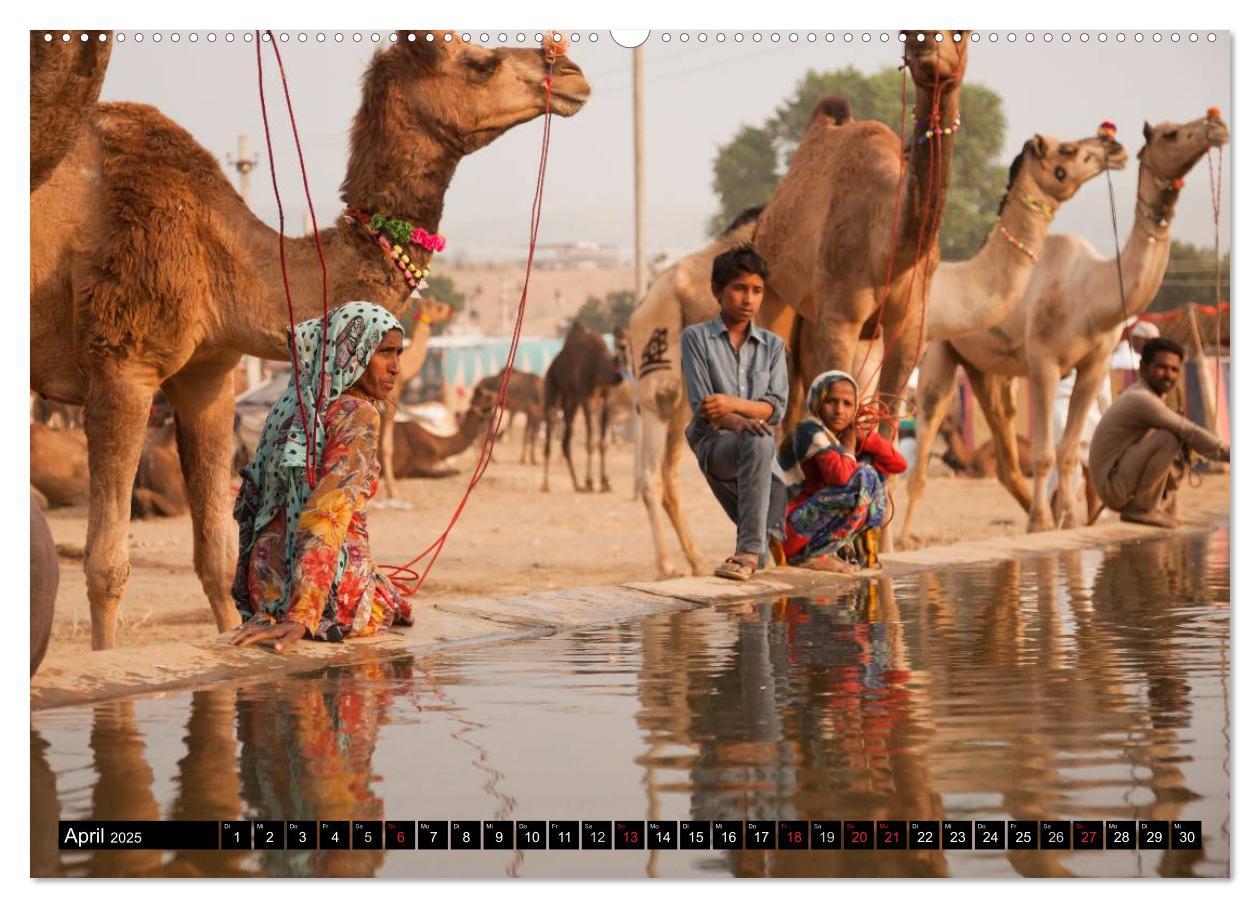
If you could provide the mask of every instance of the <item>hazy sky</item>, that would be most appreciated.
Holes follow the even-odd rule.
[[[688,32],[689,41],[655,31],[645,47],[647,223],[649,249],[681,254],[705,243],[705,222],[718,208],[710,182],[715,151],[744,125],[760,125],[808,70],[854,66],[868,73],[897,62],[897,34],[846,43],[840,31],[829,44],[823,31],[812,44],[803,30],[794,44],[785,30],[776,44],[765,31],[759,44],[748,31],[738,44],[732,30],[719,45],[716,32]],[[1098,41],[1096,30],[1087,44],[1044,37],[990,40],[987,30],[971,51],[966,79],[1000,92],[1008,120],[1004,164],[1035,131],[1065,139],[1090,135],[1102,119],[1114,120],[1131,155],[1142,145],[1142,121],[1189,120],[1216,104],[1230,121],[1230,35],[1221,31],[1216,41],[1161,38]],[[576,118],[554,120],[541,241],[593,240],[632,248],[633,232],[631,52],[614,44],[608,32],[584,32],[569,52],[592,84],[592,98]],[[185,31],[174,44],[168,31],[156,45],[148,31],[140,44],[129,34],[114,50],[102,98],[152,103],[186,128],[222,162],[243,131],[264,163],[252,174],[252,206],[273,226],[277,223],[264,152],[253,46],[238,38],[209,44],[203,31],[194,45]],[[340,208],[337,190],[345,168],[347,130],[359,102],[359,79],[374,48],[366,31],[361,42],[316,41],[312,31],[304,45],[295,32],[281,45],[320,223],[325,226]],[[522,255],[541,133],[541,119],[511,131],[462,162],[448,193],[441,230],[449,239],[448,253],[480,258]],[[1087,185],[1056,219],[1056,232],[1079,232],[1103,252],[1113,249],[1105,178]],[[271,78],[268,95],[287,222],[297,232],[303,199],[278,80]],[[1211,246],[1212,224],[1207,163],[1202,161],[1186,180],[1173,230],[1178,239]],[[1131,225],[1137,168],[1136,160],[1114,177],[1121,237]],[[1228,248],[1229,150],[1227,146],[1222,211],[1222,248]]]

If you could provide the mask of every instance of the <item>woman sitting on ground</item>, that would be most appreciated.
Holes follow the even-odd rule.
[[[789,492],[794,493],[787,509],[783,549],[790,565],[843,573],[856,570],[863,533],[881,527],[889,507],[884,477],[905,471],[907,463],[895,446],[876,432],[868,420],[857,418],[858,387],[852,376],[835,369],[819,375],[810,387],[807,400],[808,417],[800,422],[785,442],[780,464],[786,470],[798,465],[805,480]]]
[[[270,643],[279,652],[304,637],[330,641],[374,634],[396,624],[411,625],[411,607],[401,591],[375,568],[369,550],[364,506],[376,491],[380,468],[376,451],[384,400],[396,381],[403,338],[402,324],[382,306],[356,301],[329,312],[325,344],[321,344],[321,318],[312,319],[296,326],[296,345],[299,367],[285,392],[270,411],[257,450],[244,471],[234,514],[240,525],[240,547],[233,596],[245,620],[232,639],[232,644]],[[308,451],[313,454],[314,488],[307,478]]]

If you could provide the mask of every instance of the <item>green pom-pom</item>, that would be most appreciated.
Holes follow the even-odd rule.
[[[408,245],[413,228],[411,224],[404,220],[395,218],[386,220],[384,229],[398,245]]]
[[[377,214],[370,217],[369,225],[373,230],[380,231],[384,228],[388,220],[382,215]]]

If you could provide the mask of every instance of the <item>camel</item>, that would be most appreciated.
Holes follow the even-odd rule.
[[[599,441],[601,492],[612,491],[606,472],[608,409],[607,390],[622,380],[620,369],[602,337],[576,320],[570,329],[562,347],[547,369],[544,379],[544,419],[545,423],[543,492],[549,491],[549,467],[553,416],[556,409],[561,410],[564,426],[561,448],[576,492],[593,491],[592,472],[593,447],[591,418],[593,405],[599,408]],[[579,406],[583,413],[586,430],[587,466],[585,488],[579,486],[571,455],[572,425]]]
[[[674,569],[665,539],[662,510],[667,514],[694,575],[701,576],[711,572],[696,546],[682,510],[678,487],[678,471],[684,447],[684,430],[691,413],[682,378],[679,345],[683,328],[715,317],[719,307],[711,288],[712,261],[722,252],[751,240],[760,208],[744,210],[718,238],[700,250],[678,260],[655,278],[631,314],[625,341],[625,358],[633,373],[639,425],[636,449],[635,487],[646,508],[655,546],[658,575],[662,578],[681,575]]]
[[[889,395],[903,387],[918,358],[922,308],[914,301],[925,298],[939,258],[937,235],[945,205],[969,42],[968,31],[907,30],[903,60],[915,85],[914,124],[908,128],[904,150],[898,135],[882,123],[823,113],[843,102],[827,97],[820,102],[786,172],[757,223],[753,242],[768,264],[770,278],[757,321],[780,335],[794,354],[792,327],[795,312],[814,325],[814,362],[855,372],[861,341],[884,335],[878,390]],[[793,408],[814,376],[801,370],[792,390]]]
[[[981,249],[970,260],[939,263],[928,294],[921,328],[925,342],[943,340],[982,330],[1001,321],[1019,305],[1028,286],[1051,224],[1061,205],[1073,198],[1083,184],[1109,170],[1123,169],[1127,162],[1127,151],[1106,131],[1072,142],[1035,134],[1011,163],[1007,188],[999,208],[998,219]],[[816,358],[815,325],[798,315],[794,330],[798,336],[794,374],[814,376],[825,368]],[[789,411],[787,422],[794,422],[800,413]],[[792,401],[799,408],[799,394]]]
[[[84,431],[75,428],[54,429],[38,422],[31,422],[29,446],[30,454],[30,484],[42,507],[50,508],[80,505],[87,502],[90,496],[88,464],[88,444]]]
[[[528,464],[536,465],[536,444],[538,431],[543,415],[544,382],[542,377],[531,373],[514,370],[509,378],[500,438],[508,432],[515,416],[519,413],[525,416],[520,463],[525,465],[528,451]],[[496,374],[482,379],[477,386],[477,391],[484,390],[497,397],[503,374],[502,370]]]
[[[133,518],[180,516],[188,512],[188,501],[181,468],[176,424],[173,420],[165,425],[148,432],[141,454],[133,487],[131,508]]]
[[[394,430],[396,443],[393,452],[393,473],[398,478],[439,478],[451,475],[459,471],[439,467],[442,461],[461,453],[482,437],[494,407],[495,394],[479,387],[475,391],[469,410],[463,415],[457,432],[449,436],[434,435],[415,422],[403,421],[395,423]]]
[[[44,658],[50,636],[54,614],[56,594],[59,581],[59,566],[55,544],[46,519],[36,500],[32,496],[30,510],[30,673],[32,677]]]
[[[419,303],[418,314],[409,343],[400,356],[400,371],[393,389],[388,396],[382,419],[380,436],[378,440],[378,459],[381,465],[381,483],[384,487],[385,499],[391,502],[397,502],[394,466],[394,437],[396,429],[396,417],[403,389],[420,372],[427,357],[428,344],[431,338],[433,325],[447,321],[453,313],[453,308],[448,304],[432,299],[425,299]]]
[[[54,32],[51,41],[44,41],[45,31],[30,31],[31,86],[30,97],[30,192],[42,186],[59,162],[82,140],[90,125],[103,82],[113,45],[112,33],[107,31]],[[66,33],[70,38],[67,42],[61,39]]]
[[[957,473],[970,478],[991,478],[996,476],[997,459],[994,442],[990,439],[973,451],[964,440],[960,428],[951,416],[946,416],[941,425],[939,433],[948,447],[941,460]],[[1018,466],[1022,474],[1028,477],[1033,475],[1031,460],[1031,445],[1024,436],[1017,435]]]
[[[277,252],[278,235],[249,210],[211,155],[178,125],[147,104],[98,104],[91,127],[31,197],[31,388],[50,399],[84,404],[91,472],[91,500],[85,563],[95,650],[114,646],[117,612],[129,573],[127,529],[132,486],[151,400],[160,387],[175,409],[194,532],[194,564],[220,631],[240,621],[230,594],[237,535],[231,511],[229,467],[233,452],[233,370],[241,354],[286,360],[289,319]],[[432,234],[439,228],[445,193],[462,158],[545,111],[547,56],[541,49],[480,47],[441,31],[429,42],[423,32],[374,53],[363,79],[362,103],[351,128],[349,162],[340,193],[349,210],[407,219]],[[351,214],[318,234],[327,264],[329,304],[367,299],[400,313],[417,281],[388,256],[358,218]],[[323,294],[315,237],[284,238],[294,311],[298,320],[318,315]],[[563,55],[553,59],[551,111],[565,118],[578,112],[591,92],[579,68]],[[423,273],[432,253],[412,245],[413,265]]]
[[[1089,408],[1108,372],[1109,359],[1123,331],[1125,318],[1145,312],[1157,293],[1169,260],[1172,218],[1182,179],[1208,150],[1228,142],[1228,129],[1212,110],[1207,117],[1183,123],[1145,124],[1134,222],[1119,258],[1126,295],[1122,305],[1115,258],[1102,258],[1081,236],[1050,235],[1020,305],[1002,321],[986,330],[929,345],[920,368],[918,434],[920,449],[929,448],[956,388],[956,367],[963,366],[996,440],[998,478],[1028,513],[1028,532],[1079,524],[1077,478],[1082,430]],[[1034,482],[1033,493],[1015,469],[1012,378],[1027,375],[1031,390]],[[1064,432],[1056,453],[1052,432],[1052,410],[1056,384],[1075,368],[1076,376]],[[926,482],[924,467],[913,465],[900,537],[907,540],[914,508]],[[1061,484],[1052,507],[1046,488],[1050,470],[1057,466]]]

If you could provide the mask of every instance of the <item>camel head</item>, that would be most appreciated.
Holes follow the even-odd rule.
[[[416,130],[426,130],[465,155],[485,146],[509,129],[545,113],[547,64],[542,48],[491,48],[465,42],[452,32],[425,29],[398,29],[398,42],[376,55],[365,79],[365,105],[369,92],[387,87],[373,82],[387,81],[390,99],[399,109],[393,114]],[[555,60],[552,75],[551,111],[564,118],[581,110],[591,91],[579,67],[563,54]]]
[[[952,89],[961,84],[965,71],[970,32],[966,30],[906,29],[901,31],[905,44],[904,60],[916,85],[920,88],[931,90],[935,88]]]
[[[1037,200],[1048,199],[1061,204],[1072,198],[1083,184],[1107,170],[1120,170],[1127,164],[1127,151],[1109,134],[1098,134],[1076,141],[1061,141],[1052,137],[1037,134],[1028,141],[1012,163],[1007,190],[999,210],[1004,206],[1012,189],[1019,188]]]
[[[1221,147],[1229,141],[1229,131],[1214,107],[1207,117],[1183,123],[1166,122],[1153,126],[1148,122],[1143,125],[1145,144],[1138,156],[1144,168],[1149,168],[1156,176],[1168,181],[1178,180],[1186,175],[1211,147]]]

